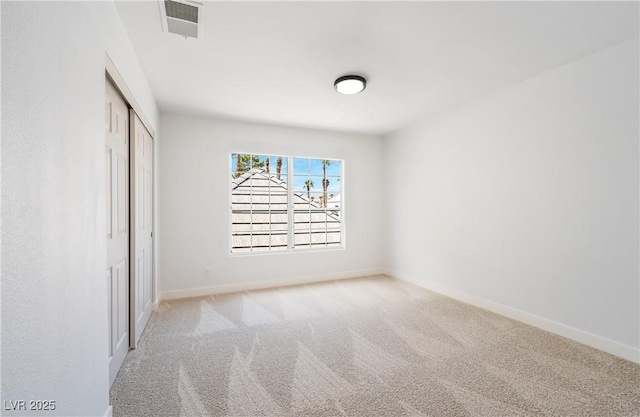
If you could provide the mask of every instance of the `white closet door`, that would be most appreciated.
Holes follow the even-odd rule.
[[[131,347],[135,348],[151,315],[153,303],[153,138],[132,109],[130,115],[134,146],[132,152],[131,170],[132,174],[131,182],[132,188],[132,259],[134,259],[134,266],[132,272],[132,289],[131,329],[133,337]]]
[[[109,298],[109,370],[110,384],[113,382],[127,354],[129,346],[129,164],[128,156],[129,151],[129,111],[127,105],[111,82],[107,78],[106,83],[105,122],[106,136],[106,157],[107,251],[107,269],[106,274]]]

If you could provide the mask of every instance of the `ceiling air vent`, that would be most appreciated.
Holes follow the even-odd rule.
[[[201,30],[203,4],[197,2],[186,0],[175,1],[173,0],[160,0],[160,6],[163,28],[165,32],[177,34],[185,37],[200,38],[202,33]]]

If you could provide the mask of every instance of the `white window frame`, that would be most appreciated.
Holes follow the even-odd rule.
[[[344,177],[345,167],[345,160],[340,158],[330,157],[288,156],[275,153],[263,153],[253,152],[233,151],[228,154],[228,165],[225,178],[229,179],[229,173],[233,172],[232,159],[232,155],[239,155],[240,154],[262,156],[287,158],[287,248],[283,250],[274,250],[270,249],[257,251],[233,252],[233,219],[232,186],[229,181],[228,194],[228,252],[230,256],[235,257],[269,255],[335,251],[342,251],[346,249],[346,222],[344,198],[345,181]],[[340,161],[340,246],[324,247],[295,247],[294,224],[294,211],[295,207],[294,198],[295,191],[293,186],[294,176],[294,172],[293,163],[296,158],[315,160],[327,160]],[[325,211],[329,211],[327,207]]]

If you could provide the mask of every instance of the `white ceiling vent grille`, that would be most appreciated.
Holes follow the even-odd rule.
[[[160,6],[163,28],[165,32],[177,34],[185,37],[200,38],[202,34],[202,14],[203,4],[197,2],[186,0],[160,0]]]

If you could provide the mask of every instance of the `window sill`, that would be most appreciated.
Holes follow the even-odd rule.
[[[318,248],[300,249],[283,250],[275,251],[267,251],[245,252],[235,252],[237,253],[230,252],[229,256],[233,258],[236,257],[248,257],[270,255],[289,255],[293,254],[310,253],[321,253],[343,251],[345,250],[344,244],[343,246],[339,247],[326,248],[322,249]]]

